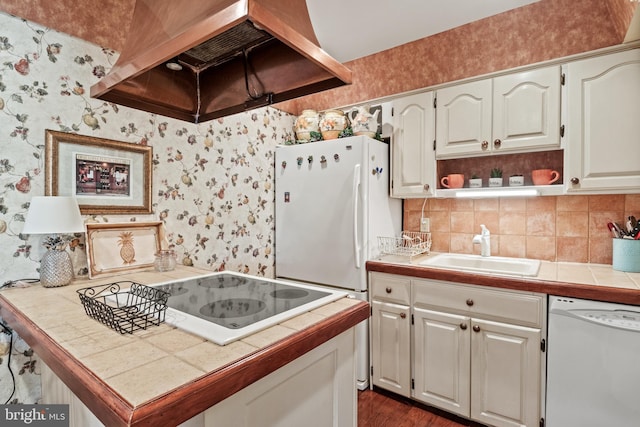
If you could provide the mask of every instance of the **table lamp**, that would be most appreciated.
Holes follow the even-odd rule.
[[[74,276],[73,268],[70,256],[65,249],[67,243],[58,235],[85,232],[84,223],[75,197],[59,196],[36,196],[31,199],[22,234],[48,234],[52,236],[46,237],[43,244],[48,249],[41,259],[40,272],[40,283],[46,287],[57,287],[69,284]]]

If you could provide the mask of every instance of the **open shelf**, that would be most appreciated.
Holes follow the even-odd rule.
[[[451,174],[464,174],[465,178],[463,189],[489,191],[498,189],[509,190],[514,189],[534,188],[542,194],[561,194],[563,190],[563,175],[564,149],[555,150],[510,154],[500,154],[452,159],[437,160],[437,188],[436,195],[442,197],[455,197],[455,192],[462,190],[460,189],[453,190],[442,187],[440,181],[442,177]],[[536,169],[551,169],[557,171],[560,175],[560,179],[552,185],[535,186],[532,181],[531,172]],[[503,172],[503,187],[488,187],[490,171],[495,168],[500,168]],[[509,177],[513,175],[522,175],[524,179],[524,186],[508,186]],[[470,189],[469,180],[474,174],[483,179],[483,187]]]

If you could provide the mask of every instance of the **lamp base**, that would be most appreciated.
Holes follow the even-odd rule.
[[[57,287],[66,285],[70,283],[74,276],[73,272],[73,268],[69,254],[64,250],[49,249],[42,257],[40,269],[40,283],[45,287]]]

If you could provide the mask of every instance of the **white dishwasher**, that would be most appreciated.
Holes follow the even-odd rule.
[[[546,427],[640,427],[640,306],[625,305],[563,297],[549,296],[549,313],[548,332],[546,422]]]

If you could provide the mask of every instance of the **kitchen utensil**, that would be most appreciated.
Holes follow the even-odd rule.
[[[532,180],[535,185],[549,185],[557,181],[560,176],[559,172],[551,169],[538,169],[532,171]]]
[[[613,222],[613,225],[619,236],[619,237],[623,237],[627,235],[626,231],[621,227],[619,223],[615,222]]]
[[[448,188],[462,188],[464,183],[464,174],[450,174],[441,178],[441,183],[443,187]]]
[[[607,225],[611,233],[613,238],[618,238],[620,237],[617,231],[612,222],[608,222]]]
[[[635,217],[636,216],[629,216],[626,223],[627,232],[630,233],[632,233],[633,229],[637,226],[637,221]]]

